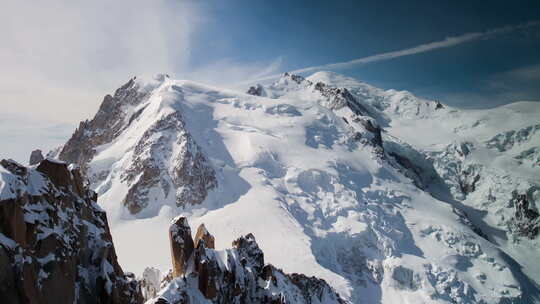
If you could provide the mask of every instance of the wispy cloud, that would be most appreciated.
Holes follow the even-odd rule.
[[[3,108],[22,115],[47,117],[60,123],[75,122],[87,117],[96,110],[104,94],[113,90],[134,75],[149,74],[164,72],[170,73],[176,70],[185,70],[190,58],[191,48],[190,37],[196,33],[199,25],[204,22],[204,16],[192,1],[174,1],[160,0],[154,1],[134,0],[73,2],[65,0],[37,1],[28,2],[8,0],[0,11],[0,64],[2,71],[0,78],[0,97]]]
[[[439,49],[451,47],[473,41],[492,38],[499,35],[521,30],[540,25],[540,20],[534,20],[529,22],[520,24],[501,27],[481,32],[475,32],[467,33],[457,36],[448,37],[442,40],[428,43],[405,49],[377,54],[348,61],[308,67],[291,71],[293,73],[303,73],[324,70],[331,70],[351,68],[356,66],[381,61],[388,60],[400,57],[423,53]],[[278,77],[281,75],[270,75],[254,80],[256,81],[261,81],[273,79]],[[254,82],[253,79],[247,82]]]
[[[196,1],[140,0],[127,0],[109,1],[105,0],[85,1],[54,0],[46,1],[25,1],[7,0],[2,2],[0,13],[0,121],[0,141],[2,145],[0,157],[10,157],[25,162],[31,149],[38,148],[46,150],[65,141],[75,128],[78,121],[91,117],[97,110],[103,96],[135,75],[182,71],[188,69],[192,48],[191,38],[207,20]]]
[[[245,89],[244,85],[238,85],[238,83],[243,81],[246,79],[259,79],[279,72],[282,68],[283,58],[279,57],[270,62],[253,62],[247,63],[235,61],[227,58],[201,66],[193,70],[186,73],[185,77],[192,80],[234,89]]]

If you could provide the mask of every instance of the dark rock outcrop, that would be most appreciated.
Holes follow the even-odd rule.
[[[530,239],[535,239],[538,235],[540,231],[540,214],[535,205],[532,198],[532,193],[537,189],[531,188],[528,193],[522,194],[518,194],[517,190],[512,193],[513,198],[512,200],[515,210],[515,228],[519,235],[526,237]]]
[[[190,303],[190,299],[201,297],[205,298],[213,303],[345,303],[339,296],[324,280],[299,274],[286,274],[281,270],[264,262],[264,255],[252,234],[241,237],[233,242],[233,248],[219,252],[207,245],[214,242],[214,238],[203,225],[199,226],[195,242],[195,248],[191,247],[191,231],[185,217],[174,218],[170,231],[174,232],[171,236],[171,246],[173,254],[173,265],[183,264],[179,277],[174,266],[174,279],[169,280],[167,285],[150,303],[168,303],[173,304]]]
[[[37,150],[32,151],[30,156],[29,163],[30,166],[38,164],[43,160],[44,160],[44,158],[41,150],[37,149]]]
[[[46,159],[41,161],[35,169],[25,167],[11,160],[1,160],[0,177],[0,299],[7,303],[141,303],[142,299],[139,286],[133,275],[124,273],[118,263],[105,213],[96,203],[96,194],[84,186],[81,176],[77,168],[61,162]]]
[[[262,85],[258,84],[256,86],[252,86],[248,89],[247,94],[253,95],[256,96],[263,96],[264,94],[264,89]]]
[[[149,96],[149,92],[139,90],[139,86],[133,77],[125,84],[115,91],[114,95],[106,95],[97,113],[93,119],[81,122],[79,126],[60,152],[58,158],[69,163],[74,163],[80,166],[83,174],[85,174],[88,168],[88,164],[95,154],[95,148],[100,145],[111,142],[126,125],[124,123],[126,113],[123,109],[127,106],[131,106],[139,104]]]
[[[376,146],[378,146],[382,148],[382,130],[378,124],[376,123],[374,119],[369,119],[365,117],[360,116],[356,116],[354,120],[355,122],[359,122],[367,131],[371,133],[371,143]]]
[[[194,249],[194,243],[191,234],[191,230],[186,218],[182,217],[177,217],[173,222],[169,230],[169,234],[170,238],[173,269],[173,276],[178,277],[186,273],[187,264],[190,257]]]

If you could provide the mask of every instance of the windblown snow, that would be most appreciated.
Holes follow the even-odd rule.
[[[170,220],[177,215],[185,215],[194,226],[204,223],[216,238],[216,249],[227,249],[233,240],[249,233],[255,235],[267,261],[289,273],[296,272],[324,279],[345,299],[353,303],[529,303],[540,300],[540,279],[538,231],[538,218],[529,218],[540,199],[540,132],[538,103],[521,102],[489,110],[461,110],[416,97],[407,92],[379,89],[350,78],[327,72],[319,72],[307,78],[287,74],[275,83],[250,90],[253,95],[160,76],[152,80],[135,79],[138,90],[148,95],[141,103],[124,107],[126,124],[112,141],[96,148],[87,172],[103,175],[92,184],[98,193],[101,206],[107,211],[118,256],[123,268],[141,275],[146,267],[152,266],[165,273],[171,268],[168,229]],[[164,190],[176,186],[162,172],[160,186],[146,188],[148,203],[140,212],[129,212],[123,203],[130,186],[123,177],[137,159],[150,157],[161,164],[173,166],[185,143],[191,156],[201,152],[203,159],[190,170],[208,166],[207,174],[214,178],[201,204],[178,204],[177,195],[183,186],[168,192]],[[154,123],[179,112],[183,135],[166,129],[148,134]],[[159,148],[137,149],[138,144],[146,132],[149,147],[159,143]],[[12,190],[4,189],[0,180],[0,194],[8,197]]]

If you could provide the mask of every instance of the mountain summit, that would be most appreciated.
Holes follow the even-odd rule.
[[[438,102],[419,98],[408,92],[382,89],[334,73],[320,72],[306,78],[286,73],[272,85],[255,85],[245,93],[222,89],[160,75],[150,79],[133,78],[111,96],[107,94],[95,118],[82,123],[57,156],[64,161],[77,163],[99,196],[99,202],[111,219],[112,231],[123,268],[142,273],[142,267],[154,265],[168,270],[168,240],[156,236],[168,228],[169,219],[180,214],[196,225],[203,223],[215,234],[216,249],[226,249],[238,236],[252,233],[265,254],[265,261],[280,266],[286,273],[295,272],[324,279],[347,301],[359,303],[530,303],[539,300],[540,270],[537,265],[539,214],[536,206],[540,198],[538,106],[530,103],[519,103],[488,110],[460,110]]]

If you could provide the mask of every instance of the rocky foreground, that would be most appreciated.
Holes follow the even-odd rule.
[[[132,274],[124,273],[118,263],[105,212],[96,204],[97,194],[86,187],[78,168],[62,162],[46,159],[31,167],[25,167],[12,160],[1,160],[0,165],[0,300],[5,303],[142,303],[142,297],[138,283]]]
[[[219,251],[214,248],[214,238],[201,223],[193,240],[191,230],[185,217],[177,217],[173,222],[170,228],[171,249],[173,266],[172,275],[166,276],[164,282],[164,288],[152,299],[146,303],[162,304],[207,303],[346,303],[339,296],[324,280],[295,273],[287,274],[270,264],[265,264],[264,255],[252,234],[247,235],[239,238],[232,243],[233,248]],[[146,290],[156,289],[149,280],[145,280],[143,284],[150,287]]]
[[[38,159],[33,166],[27,167],[12,160],[1,160],[0,165],[0,298],[3,303],[141,303],[146,300],[153,303],[344,303],[333,289],[323,280],[298,274],[287,274],[271,265],[264,263],[264,255],[251,233],[233,242],[233,249],[218,251],[214,250],[214,237],[201,224],[193,240],[186,218],[180,217],[175,219],[170,229],[173,271],[160,284],[161,276],[150,268],[145,273],[142,279],[136,280],[133,274],[125,273],[118,263],[105,212],[96,204],[97,194],[88,189],[78,167],[50,159],[39,159],[36,154],[32,159]]]

